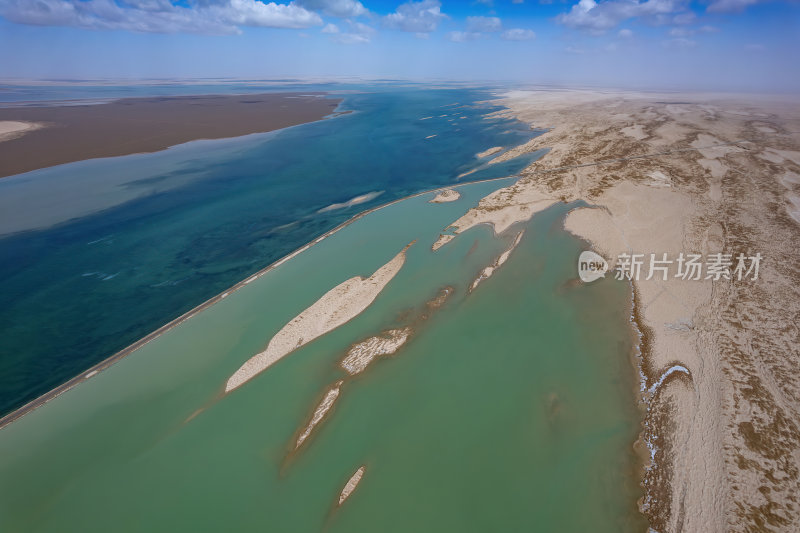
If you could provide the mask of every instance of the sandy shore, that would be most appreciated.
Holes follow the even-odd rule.
[[[500,101],[509,109],[498,115],[511,115],[548,132],[499,158],[548,147],[549,154],[528,167],[517,184],[487,197],[476,210],[455,223],[458,232],[478,223],[493,223],[497,232],[525,215],[519,207],[544,199],[583,200],[598,208],[574,210],[566,219],[566,229],[588,240],[610,260],[622,251],[641,253],[760,253],[764,256],[758,281],[643,279],[635,283],[634,319],[641,333],[641,393],[646,410],[641,443],[650,457],[642,479],[645,495],[640,507],[656,532],[789,531],[800,530],[800,346],[797,318],[800,314],[800,227],[795,219],[800,169],[800,105],[785,98],[547,90],[511,92]]]
[[[225,392],[229,392],[245,383],[289,353],[347,322],[358,315],[368,307],[393,277],[399,272],[405,261],[405,254],[411,243],[367,279],[359,276],[348,279],[332,289],[283,327],[270,341],[266,349],[252,357],[230,377],[226,384]]]
[[[41,127],[43,125],[34,122],[14,121],[0,121],[0,142],[7,141],[20,137]]]
[[[313,94],[276,93],[272,94],[128,98],[104,104],[39,107],[0,108],[0,170],[0,178],[60,164],[89,159],[159,151],[175,145],[198,139],[218,139],[270,131],[321,119],[332,113],[341,100],[324,98]],[[37,124],[36,128],[5,134],[2,125],[11,123]]]

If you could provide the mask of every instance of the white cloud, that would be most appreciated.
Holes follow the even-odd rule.
[[[266,3],[255,0],[231,0],[227,6],[220,6],[219,15],[238,25],[286,28],[302,28],[322,23],[319,15],[293,3],[286,4]]]
[[[705,25],[697,28],[679,27],[673,28],[669,31],[669,35],[673,37],[687,37],[692,36],[698,33],[711,33],[719,31],[719,29],[713,26]]]
[[[497,32],[502,30],[502,24],[501,19],[497,17],[475,16],[470,16],[466,18],[467,32]]]
[[[225,0],[209,1],[189,6],[179,6],[165,0],[129,0],[122,5],[112,0],[38,0],[34,2],[23,0],[0,0],[0,15],[14,23],[49,26],[69,26],[90,29],[161,33],[209,33],[214,34],[239,33],[242,26],[281,28],[305,28],[323,23],[319,15],[294,3],[280,4],[273,2],[266,3],[255,0]]]
[[[327,15],[340,18],[355,17],[367,14],[368,10],[364,7],[362,3],[356,0],[295,0],[296,4],[308,9],[316,11],[320,11]]]
[[[618,31],[618,36],[622,38],[629,38],[633,36],[633,34],[632,30],[628,29],[622,29]]]
[[[599,3],[594,0],[580,0],[577,4],[573,5],[570,11],[557,16],[556,21],[569,27],[596,33],[601,33],[613,28],[627,20],[639,17],[652,18],[656,20],[665,16],[685,11],[686,7],[686,0],[620,0],[609,0]]]
[[[501,38],[505,40],[516,41],[522,41],[535,39],[536,35],[534,31],[527,29],[514,28],[505,31],[501,34]]]
[[[758,3],[760,0],[713,0],[706,10],[711,13],[727,13],[740,12],[749,6]]]
[[[668,48],[685,49],[689,49],[695,47],[697,43],[693,40],[685,38],[675,38],[663,42],[664,46]]]
[[[340,31],[339,27],[336,24],[330,23],[323,27],[321,31],[322,33],[333,34],[339,33]]]
[[[344,32],[340,32],[338,26],[336,32],[331,32],[331,37],[333,41],[343,44],[362,44],[369,43],[374,35],[377,33],[375,29],[368,25],[357,21],[348,20],[348,31]]]
[[[424,0],[417,2],[411,1],[398,6],[396,12],[387,15],[384,19],[386,25],[392,28],[407,32],[418,33],[429,33],[435,31],[441,19],[446,18],[445,14],[441,13],[441,3],[437,0]]]
[[[694,30],[689,29],[685,28],[672,28],[669,33],[670,36],[677,37],[686,37],[694,34]]]
[[[477,32],[452,31],[447,34],[447,38],[451,41],[456,42],[464,42],[479,39],[482,35],[481,33]]]
[[[682,25],[686,25],[694,23],[696,17],[695,13],[691,11],[688,11],[684,13],[680,13],[676,15],[672,18],[672,23]]]

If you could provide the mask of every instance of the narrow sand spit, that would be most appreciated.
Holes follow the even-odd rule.
[[[390,355],[396,352],[409,338],[412,332],[412,328],[407,327],[403,328],[395,329],[385,331],[378,335],[356,344],[349,349],[345,357],[339,365],[351,375],[355,375],[363,371],[375,358],[386,355]]]
[[[42,124],[32,122],[14,121],[0,121],[0,142],[10,140],[21,136],[32,131],[42,127]]]
[[[611,262],[620,253],[664,254],[697,253],[707,258],[712,252],[762,254],[759,280],[686,280],[675,278],[676,264],[665,281],[660,275],[634,282],[633,320],[642,338],[640,355],[633,358],[641,371],[641,395],[646,408],[640,444],[649,448],[641,481],[645,495],[639,503],[654,532],[665,533],[772,531],[800,531],[800,345],[796,318],[800,315],[800,229],[792,216],[796,206],[786,196],[797,193],[794,176],[800,175],[800,144],[797,138],[772,132],[800,131],[800,107],[796,97],[634,93],[629,92],[537,90],[508,92],[499,102],[508,108],[495,114],[553,128],[520,147],[519,152],[550,148],[548,154],[524,170],[515,190],[491,204],[496,212],[518,208],[527,191],[569,201],[581,199],[600,208],[575,210],[566,217],[566,229],[586,239]],[[475,213],[458,222],[460,229],[487,219],[489,214]],[[636,132],[624,129],[636,123]]]
[[[488,157],[497,153],[503,150],[503,146],[496,146],[483,151],[476,154],[476,157],[481,159],[484,158]]]
[[[431,248],[433,252],[437,250],[442,246],[448,242],[455,238],[455,235],[449,234],[440,234],[437,240],[433,244]]]
[[[328,390],[314,412],[311,419],[304,429],[298,437],[295,444],[295,449],[299,448],[310,435],[314,429],[323,419],[330,410],[339,396],[343,381],[339,380]]]
[[[362,465],[351,477],[347,482],[340,493],[338,501],[338,505],[342,505],[347,498],[349,498],[360,482],[362,478],[365,471],[365,465]]]
[[[233,374],[226,384],[225,393],[229,392],[245,383],[289,353],[351,320],[366,309],[395,275],[399,272],[405,261],[405,255],[412,242],[387,263],[380,268],[367,279],[359,276],[348,279],[332,289],[283,327],[270,341],[266,349],[252,357]]]
[[[453,189],[446,189],[439,192],[429,203],[441,203],[452,202],[458,200],[461,196],[459,192]]]
[[[477,278],[472,283],[468,291],[471,292],[484,280],[492,276],[495,271],[507,261],[513,251],[519,243],[525,231],[520,231],[516,236],[511,246],[506,250],[489,266],[485,267]]]

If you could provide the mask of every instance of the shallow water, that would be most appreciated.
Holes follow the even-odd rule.
[[[473,155],[493,145],[513,146],[536,135],[528,126],[512,120],[486,120],[485,115],[496,108],[479,102],[492,96],[486,90],[410,88],[383,86],[345,95],[341,108],[354,113],[277,132],[217,141],[197,141],[158,153],[78,162],[0,180],[0,415],[42,394],[363,210],[416,192],[456,182],[457,175],[481,164]],[[152,87],[36,88],[6,93],[30,100],[35,96],[68,97],[135,96],[223,91],[217,86],[162,86],[158,91]],[[473,174],[469,179],[483,179],[517,173],[535,154]],[[365,203],[337,209],[325,209],[372,192],[381,193]],[[240,85],[227,87],[226,91],[260,90]],[[301,90],[331,88],[303,86]],[[273,90],[298,89],[291,85]]]
[[[557,205],[527,222],[525,236],[506,264],[472,293],[465,291],[472,279],[508,246],[511,235],[497,238],[486,225],[467,231],[435,253],[429,249],[440,231],[486,194],[508,181],[463,186],[461,200],[446,204],[427,204],[432,194],[409,199],[371,213],[153,341],[110,368],[0,431],[0,529],[7,531],[421,531],[642,531],[646,528],[636,510],[635,461],[631,447],[638,429],[627,288],[609,279],[578,287],[571,283],[582,244],[563,230],[560,223],[569,206]],[[225,380],[284,324],[330,288],[353,275],[369,275],[415,238],[405,265],[368,310],[344,326],[299,349],[236,391],[222,397]],[[455,288],[453,296],[427,320],[414,322],[417,333],[394,357],[377,360],[362,375],[347,379],[333,411],[298,452],[290,456],[288,450],[328,385],[347,376],[336,364],[350,344],[408,322],[444,285]],[[353,495],[338,509],[334,504],[346,480],[363,463],[367,471]]]

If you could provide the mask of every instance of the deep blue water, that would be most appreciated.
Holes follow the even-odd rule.
[[[526,125],[512,120],[488,120],[483,117],[497,108],[483,102],[492,95],[480,89],[436,89],[382,86],[378,91],[347,94],[340,108],[353,113],[268,134],[232,140],[196,142],[161,153],[75,163],[0,181],[0,198],[14,187],[30,193],[14,206],[16,216],[46,219],[42,197],[58,206],[59,197],[48,183],[69,183],[87,206],[77,217],[48,227],[0,237],[0,415],[44,393],[195,306],[363,210],[423,190],[456,182],[458,174],[482,165],[473,155],[494,145],[514,146],[537,134]],[[136,196],[96,212],[105,200],[93,196],[97,179],[118,174],[134,175],[114,190],[137,190]],[[515,174],[535,156],[528,156],[470,174],[469,181]],[[381,193],[370,201],[348,208],[324,209],[370,192]]]

